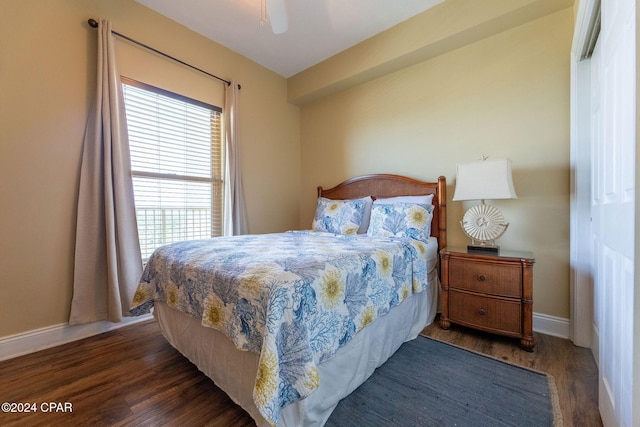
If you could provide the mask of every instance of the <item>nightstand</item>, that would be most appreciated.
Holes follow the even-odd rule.
[[[467,249],[445,248],[440,252],[442,293],[440,325],[442,329],[449,329],[451,323],[457,324],[497,334],[520,338],[520,344],[526,351],[532,351],[536,344],[532,329],[533,279],[533,265],[535,261],[532,253],[501,250],[499,254],[479,253],[467,253]]]

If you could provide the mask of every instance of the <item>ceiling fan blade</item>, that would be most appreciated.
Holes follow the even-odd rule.
[[[286,10],[285,0],[266,0],[267,9],[271,23],[273,32],[276,34],[280,34],[286,32],[288,28],[288,22]]]

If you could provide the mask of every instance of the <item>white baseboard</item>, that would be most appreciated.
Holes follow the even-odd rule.
[[[107,321],[103,321],[86,324],[72,326],[67,323],[52,326],[38,329],[18,334],[0,338],[0,361],[9,359],[85,338],[144,321],[153,318],[152,314],[135,317],[125,317],[121,323],[112,323]]]
[[[537,313],[533,313],[533,330],[540,333],[557,337],[568,339],[570,338],[570,320],[568,319]]]

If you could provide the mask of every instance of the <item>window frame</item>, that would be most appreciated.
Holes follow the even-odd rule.
[[[171,173],[154,172],[134,170],[131,163],[130,168],[132,178],[148,178],[178,182],[203,182],[211,184],[211,218],[210,222],[211,232],[209,237],[222,236],[224,227],[223,223],[224,213],[224,183],[226,159],[223,138],[224,133],[222,115],[222,108],[202,101],[198,100],[124,76],[120,76],[121,88],[124,93],[124,84],[182,102],[191,104],[208,110],[217,115],[218,124],[216,128],[219,137],[217,141],[219,148],[215,150],[216,139],[212,136],[217,132],[212,132],[210,165],[211,169],[211,177],[194,176]],[[219,152],[219,160],[214,163],[214,158]],[[138,210],[138,203],[134,201],[136,210]],[[137,218],[139,234],[140,232],[140,224]],[[126,110],[126,102],[123,96],[123,101]],[[128,118],[127,127],[129,128]],[[169,242],[158,245],[160,246]]]

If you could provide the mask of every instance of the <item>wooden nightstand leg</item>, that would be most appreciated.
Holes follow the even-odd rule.
[[[523,316],[522,320],[523,324],[523,335],[521,341],[521,345],[524,350],[531,352],[536,345],[536,341],[533,335],[532,321],[533,307],[533,261],[524,259],[522,260],[523,272],[523,296],[522,300],[523,308],[522,312]]]
[[[448,330],[450,327],[450,322],[449,320],[444,318],[441,315],[440,320],[440,322],[439,322],[441,329]]]
[[[449,253],[441,253],[441,304],[440,327],[445,330],[448,330],[450,327],[450,321],[448,317],[449,305],[448,301],[449,297],[449,277],[448,279],[449,271]]]
[[[534,337],[532,336],[526,336],[521,339],[520,343],[522,347],[525,351],[532,352],[534,348],[536,345],[536,341]]]
[[[523,301],[523,333],[521,341],[521,345],[524,350],[531,352],[536,345],[536,341],[533,335],[532,322],[532,301]]]

